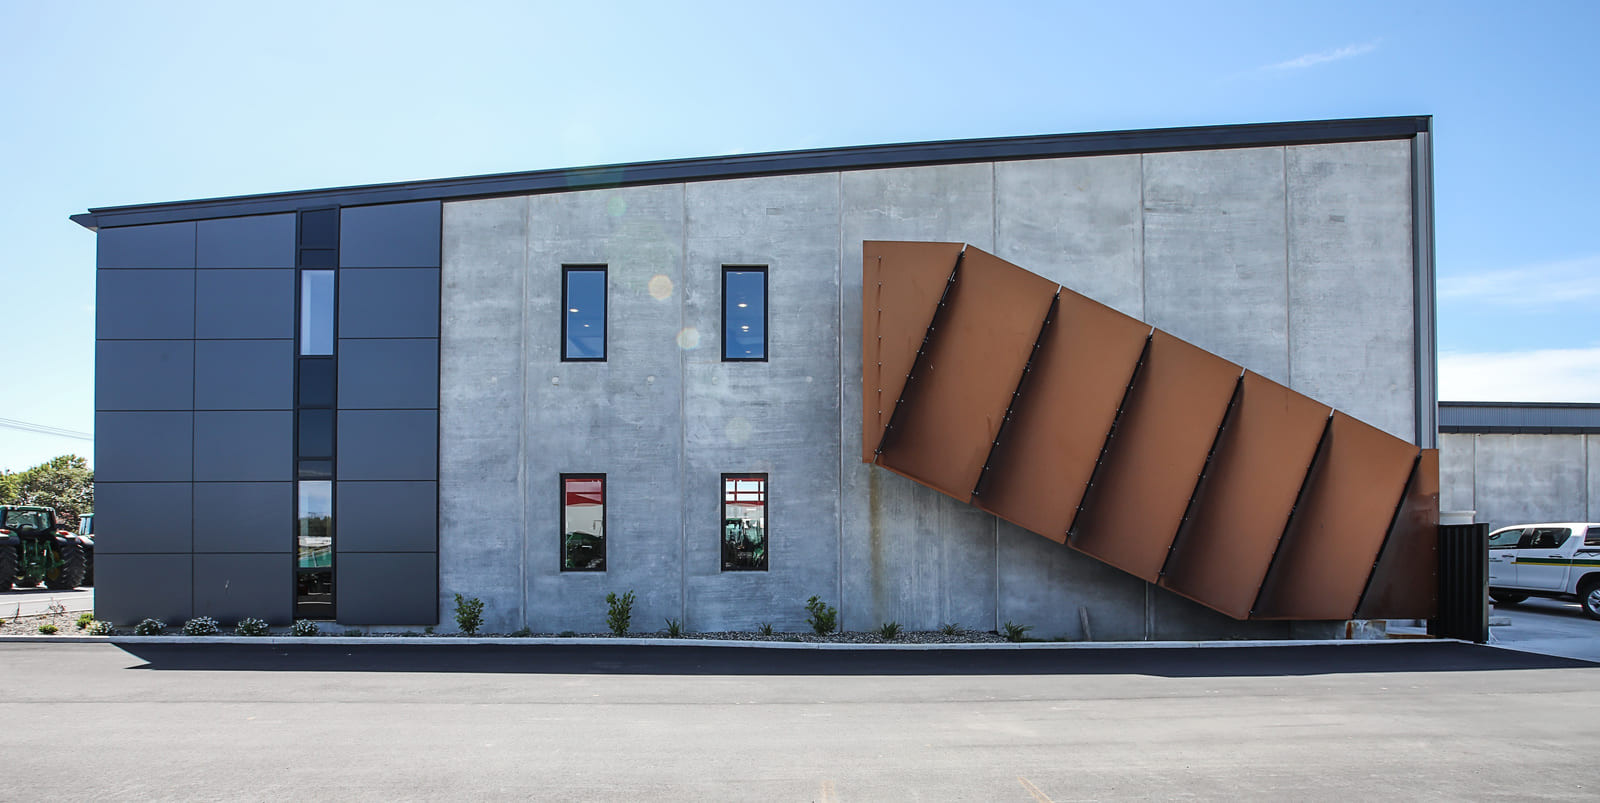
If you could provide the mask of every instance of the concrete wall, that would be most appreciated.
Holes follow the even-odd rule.
[[[1035,626],[1035,635],[1106,639],[1181,638],[1306,634],[1285,624],[1234,622],[859,459],[861,242],[868,239],[957,241],[974,244],[1248,366],[1408,440],[1414,439],[1415,367],[1409,142],[1380,142],[968,164],[693,183],[446,203],[444,217],[441,401],[441,606],[457,591],[483,597],[491,629],[599,630],[607,591],[636,590],[635,629],[656,630],[671,616],[693,630],[803,627],[803,601],[814,593],[839,606],[845,628],[864,629],[892,620],[915,630],[950,622],[990,630],[1007,620]],[[744,575],[718,572],[718,478],[737,470],[771,474],[771,571]],[[608,475],[608,573],[559,573],[558,474],[601,471]],[[582,262],[609,265],[609,358],[604,364],[559,362],[560,266]],[[770,361],[726,364],[719,359],[720,269],[723,264],[769,265]]]
[[[1513,524],[1564,521],[1596,521],[1600,513],[1600,445],[1600,436],[1579,434],[1494,434],[1448,433],[1439,435],[1441,458],[1441,510],[1477,510],[1475,521],[1488,523],[1492,529]]]

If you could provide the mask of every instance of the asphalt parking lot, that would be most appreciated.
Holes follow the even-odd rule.
[[[1592,620],[1583,615],[1577,603],[1532,598],[1514,605],[1494,605],[1491,615],[1490,643],[1507,648],[1600,662],[1600,620]]]

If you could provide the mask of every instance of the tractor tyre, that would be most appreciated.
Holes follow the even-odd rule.
[[[0,544],[0,591],[9,591],[17,577],[19,559],[16,548],[5,544]]]
[[[80,544],[69,541],[53,543],[52,547],[62,564],[59,568],[46,574],[45,584],[48,588],[58,590],[68,590],[78,587],[82,583],[86,570],[87,561],[84,549]]]
[[[92,551],[86,551],[86,568],[84,577],[81,586],[86,587],[92,587],[94,584],[94,561]]]

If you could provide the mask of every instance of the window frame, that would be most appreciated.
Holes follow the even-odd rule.
[[[770,278],[768,265],[746,265],[724,264],[722,268],[721,281],[721,342],[720,349],[722,362],[768,362],[770,351]],[[728,276],[733,272],[746,273],[757,273],[761,275],[762,313],[762,338],[761,355],[757,357],[729,357],[730,333]]]
[[[331,477],[326,479],[306,480],[296,479],[293,484],[295,500],[294,539],[290,560],[295,583],[293,605],[295,617],[325,621],[337,620],[337,568],[336,535],[337,485]],[[328,508],[328,565],[305,567],[300,566],[301,542],[301,527],[305,517],[304,503],[305,497],[304,487],[306,483],[326,484]],[[316,604],[302,600],[299,588],[300,577],[325,573],[328,578],[328,600],[325,611],[315,609]]]
[[[561,573],[593,574],[605,574],[609,567],[609,485],[606,473],[584,472],[565,472],[558,475],[558,545],[557,556],[558,568]],[[601,482],[601,538],[605,553],[599,568],[566,568],[566,541],[568,530],[566,515],[566,497],[568,480],[597,480]]]
[[[560,328],[560,339],[559,348],[562,362],[607,362],[609,350],[609,269],[607,264],[562,264]],[[601,352],[599,357],[573,357],[568,354],[568,319],[572,308],[569,293],[569,283],[570,275],[575,272],[599,272],[602,279],[601,310],[600,318],[602,327]]]
[[[720,475],[718,486],[719,499],[718,542],[717,558],[720,572],[727,573],[770,572],[772,547],[771,530],[771,493],[770,474],[765,472],[725,472]],[[761,485],[763,516],[763,527],[762,532],[764,551],[761,566],[748,568],[728,568],[722,558],[728,515],[728,480],[743,480],[760,479]]]

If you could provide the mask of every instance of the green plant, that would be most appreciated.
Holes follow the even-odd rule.
[[[94,621],[93,612],[82,612],[76,621],[76,629],[81,630],[86,629],[88,625]]]
[[[312,637],[320,634],[320,629],[317,623],[313,621],[304,619],[300,619],[294,621],[290,629],[290,635],[300,637]]]
[[[348,628],[343,631],[343,636],[348,637],[360,637],[364,635],[363,629],[357,628]]]
[[[199,616],[186,621],[182,628],[182,634],[189,636],[206,636],[215,635],[221,630],[216,620],[208,616]]]
[[[833,631],[837,625],[837,609],[821,601],[818,596],[811,596],[805,606],[809,613],[808,621],[815,633],[819,635],[825,635]]]
[[[1010,642],[1020,642],[1024,641],[1026,632],[1033,628],[1030,626],[1016,624],[1008,620],[1002,627],[1005,639]]]
[[[456,607],[455,617],[460,630],[468,635],[476,635],[482,624],[483,602],[477,598],[465,598],[458,592],[455,596]]]
[[[435,634],[435,626],[426,626],[423,631],[423,635],[431,636]]]
[[[631,614],[635,596],[631,589],[619,597],[614,593],[608,593],[606,599],[608,605],[607,624],[612,634],[619,637],[625,635],[631,622]]]
[[[758,631],[761,636],[771,638],[774,634],[774,629],[772,623],[763,623],[759,626]]]
[[[151,618],[146,618],[135,625],[134,630],[135,634],[141,636],[150,636],[161,635],[167,626],[162,620]]]
[[[115,628],[111,622],[103,620],[95,620],[87,627],[86,631],[89,635],[98,636],[110,636],[115,635]]]
[[[891,641],[896,639],[901,634],[902,626],[897,622],[891,621],[881,625],[878,631],[878,635],[885,641]]]
[[[682,638],[682,629],[681,624],[677,619],[666,618],[667,630],[667,634],[669,638]]]
[[[268,623],[258,618],[252,618],[248,617],[238,621],[235,630],[235,634],[241,636],[256,637],[268,635],[269,631]]]
[[[569,630],[565,630],[557,634],[561,637],[565,638],[569,638],[576,637],[578,634],[574,631]]]
[[[945,623],[940,626],[940,631],[943,635],[950,636],[956,636],[960,634],[961,630],[959,623]]]
[[[531,637],[533,633],[530,628],[524,627],[509,634],[511,637],[518,638],[524,638]]]
[[[59,631],[55,625],[46,623],[48,624],[42,624],[38,626],[38,633],[45,635],[54,635]]]

